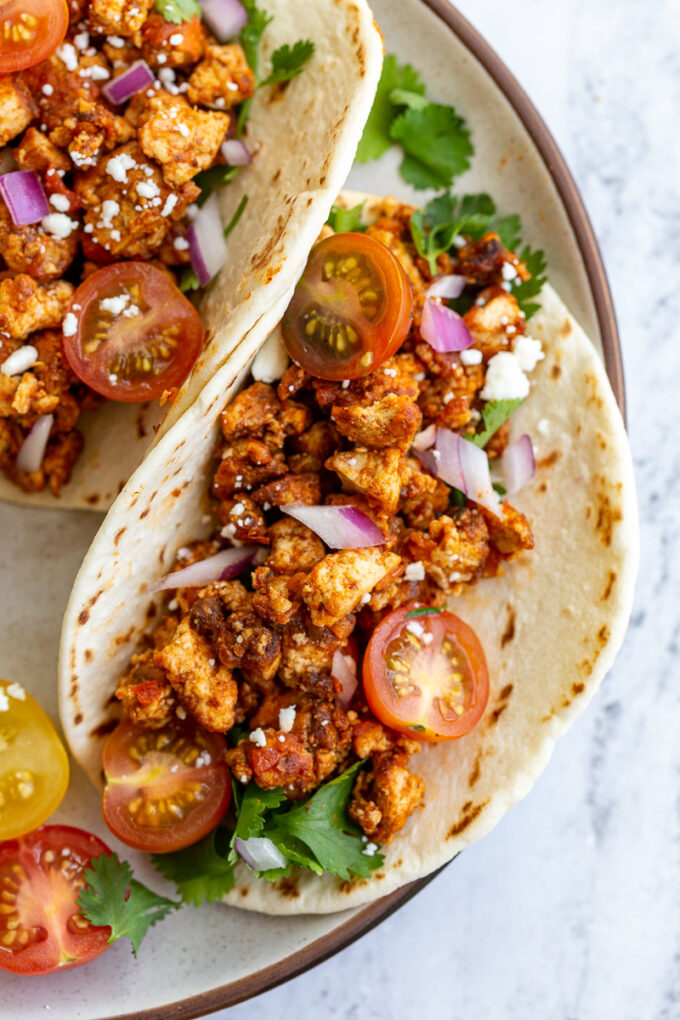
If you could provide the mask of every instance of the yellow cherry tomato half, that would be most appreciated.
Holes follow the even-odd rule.
[[[69,764],[65,749],[51,720],[33,697],[18,684],[0,679],[0,842],[17,838],[37,828],[57,809],[67,789],[69,778]]]

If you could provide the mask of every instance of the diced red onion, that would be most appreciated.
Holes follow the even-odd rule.
[[[39,416],[24,440],[18,452],[16,460],[16,470],[20,472],[35,472],[41,468],[54,417],[53,413]]]
[[[125,102],[135,94],[153,84],[155,80],[154,75],[144,60],[138,60],[122,73],[102,87],[102,91],[107,100],[114,105],[119,105]]]
[[[281,507],[282,511],[307,526],[319,536],[326,545],[333,549],[356,548],[380,545],[385,542],[385,538],[375,523],[362,511],[352,505],[334,506],[309,506],[301,504],[291,504]]]
[[[428,450],[434,445],[436,438],[436,426],[432,424],[423,430],[415,435],[412,444],[413,449],[418,452],[422,452]]]
[[[50,210],[41,182],[35,172],[22,170],[3,174],[0,178],[0,191],[15,225],[20,226],[36,223],[49,214]]]
[[[502,510],[499,498],[492,486],[487,453],[473,443],[448,429],[439,427],[437,431],[436,451],[439,455],[437,459],[437,475],[446,483],[459,489],[472,501],[484,506],[495,515],[502,518]]]
[[[186,235],[189,245],[191,262],[200,285],[205,286],[219,271],[227,258],[227,249],[218,200],[216,194],[212,194],[201,208],[189,228]]]
[[[459,297],[462,293],[465,287],[466,281],[464,276],[456,274],[450,274],[442,277],[431,284],[426,293],[426,298],[433,298],[454,299]]]
[[[284,867],[288,864],[288,860],[270,838],[262,837],[252,837],[246,840],[236,836],[234,847],[243,860],[253,871],[260,872]]]
[[[222,580],[229,580],[237,576],[252,563],[255,554],[257,550],[257,546],[243,546],[243,547],[226,549],[167,575],[154,585],[153,591],[159,591],[184,587],[202,587],[214,582]]]
[[[427,341],[433,349],[439,353],[446,353],[464,350],[473,345],[474,340],[462,318],[450,308],[428,298],[425,302],[422,315],[420,330],[423,339]]]
[[[536,467],[533,446],[529,435],[524,434],[506,447],[501,459],[501,464],[506,491],[511,494],[523,488],[534,476]]]
[[[239,139],[229,139],[221,144],[221,151],[228,165],[233,166],[244,166],[250,164],[252,160],[251,154],[245,143]]]
[[[203,19],[221,44],[237,36],[248,22],[248,15],[244,6],[237,0],[201,0]]]
[[[357,673],[357,664],[353,655],[336,650],[333,656],[331,672],[332,677],[339,682],[342,688],[341,692],[337,695],[339,703],[343,709],[347,709],[358,686]]]

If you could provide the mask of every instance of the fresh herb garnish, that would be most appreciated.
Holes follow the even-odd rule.
[[[159,14],[168,22],[178,24],[189,21],[196,16],[201,17],[202,12],[200,4],[195,0],[155,0],[154,5],[155,12]]]
[[[261,87],[277,84],[288,81],[300,74],[304,66],[314,53],[315,45],[311,40],[299,40],[292,46],[285,44],[275,50],[272,56],[272,71],[261,83]]]
[[[179,283],[179,288],[182,293],[186,293],[200,289],[200,285],[196,274],[193,268],[189,266],[185,266],[182,272]]]
[[[420,80],[418,73],[409,65],[399,66],[394,55],[387,55],[384,61],[381,75],[373,105],[357,150],[356,158],[358,162],[366,162],[380,157],[392,146],[393,140],[390,135],[391,124],[404,104],[395,104],[391,99],[392,94],[399,91],[424,96],[426,87]]]
[[[234,883],[234,864],[227,860],[226,854],[228,837],[224,829],[216,829],[198,843],[176,852],[165,854],[154,854],[152,860],[158,871],[168,880],[177,886],[177,891],[183,901],[196,907],[218,901],[230,891]],[[220,853],[219,844],[223,844]]]
[[[286,801],[284,789],[276,788],[269,790],[263,790],[254,783],[250,783],[245,789],[239,805],[236,826],[231,841],[228,859],[233,865],[239,858],[234,848],[234,842],[237,837],[246,840],[252,837],[262,835],[267,812],[275,810]]]
[[[233,230],[239,221],[248,203],[249,199],[248,195],[243,195],[238,206],[231,219],[225,228],[223,232],[225,240]]]
[[[520,397],[512,399],[494,400],[486,402],[482,410],[483,430],[475,435],[464,436],[479,447],[484,448],[492,437],[523,401]]]
[[[84,874],[87,885],[79,894],[77,903],[84,916],[93,924],[99,926],[111,926],[110,944],[122,937],[130,938],[135,957],[140,945],[149,928],[181,904],[158,895],[135,879],[130,865],[113,853],[102,855],[92,860],[91,864]]]
[[[440,608],[429,606],[424,606],[416,609],[407,614],[403,619],[408,619],[425,616],[442,612]]]
[[[460,200],[446,191],[426,204],[423,210],[418,210],[412,215],[410,224],[413,240],[419,254],[428,261],[432,275],[437,273],[436,261],[439,256],[450,249],[456,236],[466,234],[476,239],[482,236],[489,228],[495,216],[496,210],[490,195],[483,193],[463,196]]]
[[[219,164],[199,172],[194,179],[194,183],[202,190],[196,201],[199,207],[203,205],[211,194],[217,189],[221,188],[232,180],[238,172],[240,168],[226,165],[227,164]]]
[[[543,250],[532,250],[528,244],[518,253],[521,261],[525,263],[531,275],[530,280],[517,282],[512,281],[512,292],[528,321],[539,309],[540,305],[531,299],[538,296],[547,279],[545,273],[547,266]]]
[[[257,78],[259,63],[259,45],[261,37],[266,27],[273,19],[266,11],[258,7],[256,0],[241,0],[248,15],[248,22],[241,31],[240,42],[249,66]]]
[[[364,204],[363,202],[349,209],[344,209],[336,205],[332,206],[327,222],[330,227],[337,233],[354,232],[363,232],[367,229],[367,225],[361,222],[362,213]]]

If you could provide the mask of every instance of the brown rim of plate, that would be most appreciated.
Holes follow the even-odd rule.
[[[615,397],[624,418],[626,413],[623,367],[616,319],[606,274],[597,242],[578,190],[564,159],[547,127],[525,92],[491,47],[463,16],[445,0],[421,0],[454,32],[485,69],[515,110],[540,153],[552,177],[568,216],[583,260],[594,302],[601,335],[606,369]],[[327,959],[373,929],[412,898],[441,872],[441,868],[432,874],[414,882],[367,906],[328,934],[282,960],[238,980],[192,997],[138,1012],[110,1016],[110,1020],[192,1020],[255,996],[297,976]]]

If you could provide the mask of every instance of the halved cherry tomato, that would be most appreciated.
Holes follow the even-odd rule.
[[[45,826],[26,836],[0,844],[0,900],[3,909],[0,913],[0,968],[17,974],[38,975],[79,966],[102,954],[108,947],[111,928],[93,926],[79,911],[76,900],[85,883],[83,874],[93,858],[110,853],[109,848],[95,836],[73,826]]]
[[[69,778],[69,766],[67,754],[52,722],[40,706],[20,685],[0,679],[0,841],[13,839],[37,828],[57,809],[66,791]]]
[[[212,830],[225,813],[230,801],[231,787],[228,769],[225,760],[226,742],[223,735],[206,731],[188,719],[154,730],[143,729],[126,720],[120,724],[108,739],[103,752],[103,765],[107,783],[103,797],[104,818],[111,831],[125,843],[137,849],[162,853],[181,849],[196,842]]]
[[[6,74],[34,66],[50,55],[64,39],[69,21],[69,15],[66,0],[8,0],[0,5],[0,74]]]
[[[64,323],[64,351],[71,367],[78,377],[95,391],[111,399],[126,402],[140,402],[156,399],[165,391],[181,385],[197,358],[202,346],[203,330],[199,314],[174,284],[166,273],[151,265],[138,262],[123,262],[103,267],[86,279],[74,292]]]
[[[392,612],[382,620],[371,636],[364,659],[363,672],[364,691],[373,713],[387,726],[421,740],[438,741],[455,739],[469,732],[479,721],[487,704],[489,689],[488,671],[482,646],[473,630],[455,615],[446,611],[429,610],[417,604],[410,604]]]
[[[314,247],[282,322],[284,341],[291,357],[312,375],[331,380],[355,378],[368,374],[393,354],[405,339],[411,325],[413,300],[409,281],[397,258],[379,241],[360,233],[342,233],[325,238]]]

